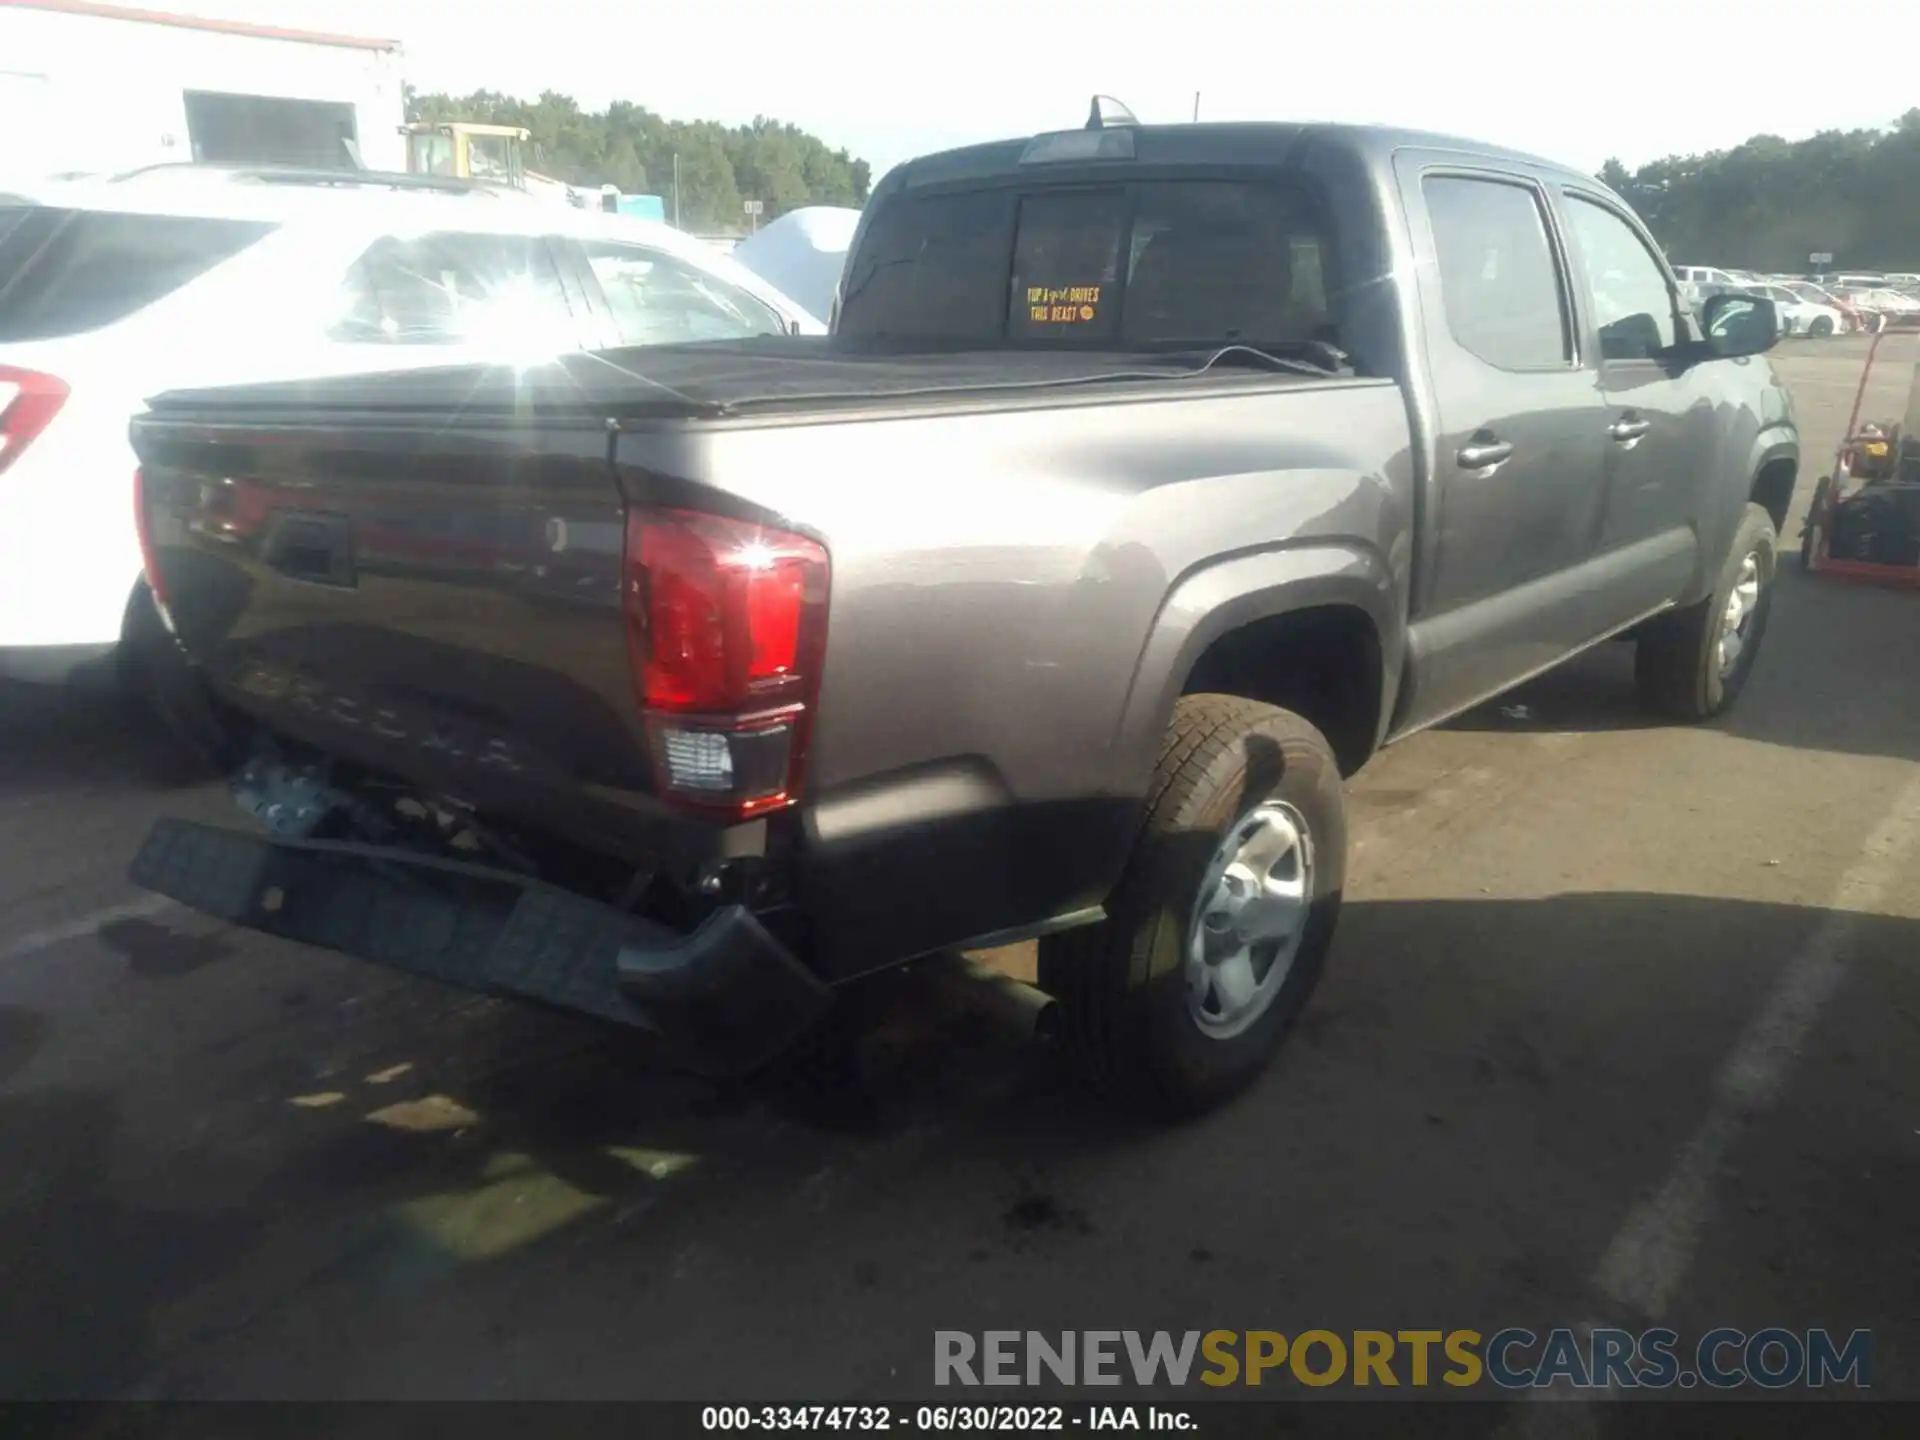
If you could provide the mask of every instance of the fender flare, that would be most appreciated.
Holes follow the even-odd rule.
[[[1698,521],[1699,565],[1691,587],[1678,603],[1682,605],[1696,603],[1710,594],[1754,487],[1765,467],[1782,460],[1792,460],[1798,472],[1802,451],[1796,431],[1790,423],[1776,422],[1758,430],[1738,460],[1723,460],[1727,468],[1703,494],[1704,513]]]
[[[1394,708],[1405,656],[1406,579],[1377,550],[1354,541],[1303,543],[1224,557],[1187,573],[1170,588],[1157,611],[1139,655],[1115,738],[1116,782],[1139,794],[1158,759],[1159,747],[1179,695],[1200,656],[1219,638],[1249,623],[1313,609],[1344,608],[1358,611],[1370,621],[1378,640],[1380,711],[1375,741],[1377,747]]]
[[[1802,456],[1801,447],[1797,437],[1788,426],[1776,425],[1761,431],[1756,437],[1745,473],[1749,492],[1762,471],[1770,465],[1782,460],[1791,460],[1798,471]]]
[[[1764,429],[1756,436],[1741,478],[1744,487],[1743,502],[1752,500],[1760,477],[1768,467],[1783,461],[1793,464],[1797,489],[1803,454],[1796,434],[1788,427],[1776,425]],[[1730,545],[1733,531],[1738,525],[1738,515],[1743,506],[1728,506],[1729,511],[1736,517],[1724,540]],[[1724,543],[1709,564],[1710,571],[1717,576],[1719,560],[1725,549]],[[1786,513],[1791,509],[1792,493],[1789,489],[1786,506],[1776,528],[1784,530]]]

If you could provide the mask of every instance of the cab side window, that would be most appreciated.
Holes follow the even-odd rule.
[[[1422,183],[1431,223],[1447,326],[1456,344],[1488,364],[1510,372],[1555,369],[1570,365],[1573,351],[1566,316],[1565,298],[1540,199],[1530,187],[1497,179],[1459,176],[1429,176]]]
[[[1600,342],[1600,357],[1603,362],[1647,360],[1671,348],[1677,340],[1673,298],[1658,262],[1628,222],[1610,208],[1571,192],[1566,197],[1569,223],[1583,262],[1587,289]]]

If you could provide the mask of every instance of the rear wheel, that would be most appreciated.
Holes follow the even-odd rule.
[[[1165,742],[1148,815],[1103,924],[1041,941],[1040,984],[1060,1002],[1065,1043],[1095,1086],[1131,1107],[1158,1114],[1192,1113],[1231,1096],[1263,1071],[1317,984],[1333,934],[1344,882],[1346,827],[1340,771],[1327,741],[1311,724],[1287,711],[1231,696],[1198,695],[1181,698]]]
[[[1825,338],[1832,336],[1834,332],[1834,323],[1829,316],[1816,316],[1809,326],[1809,334],[1814,337]]]
[[[1702,721],[1724,713],[1737,699],[1750,675],[1767,628],[1777,563],[1777,539],[1771,517],[1760,505],[1748,503],[1714,592],[1696,605],[1658,617],[1643,631],[1636,653],[1636,680],[1642,697],[1652,708],[1673,719],[1689,722]]]

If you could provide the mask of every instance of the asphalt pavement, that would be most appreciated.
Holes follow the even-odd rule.
[[[1760,666],[1735,717],[1703,730],[1653,727],[1632,702],[1629,647],[1609,645],[1501,702],[1383,754],[1352,786],[1357,854],[1330,973],[1284,1056],[1256,1090],[1182,1129],[1138,1129],[1079,1099],[1048,1057],[911,994],[868,1053],[865,1085],[806,1095],[663,1076],[626,1036],[583,1021],[470,997],[213,924],[132,890],[123,870],[158,815],[228,816],[219,792],[179,787],[133,717],[25,690],[0,691],[0,1397],[835,1399],[927,1395],[936,1329],[1476,1328],[1597,1324],[1872,1329],[1877,1394],[1920,1395],[1920,597],[1822,581],[1787,564]],[[1794,524],[1839,434],[1864,345],[1850,340],[1782,347],[1808,444]]]

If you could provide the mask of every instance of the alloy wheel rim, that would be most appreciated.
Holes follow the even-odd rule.
[[[1759,554],[1753,552],[1744,557],[1738,577],[1729,594],[1722,618],[1717,655],[1719,675],[1723,680],[1731,675],[1751,642],[1754,618],[1759,606],[1761,587]]]
[[[1230,1039],[1254,1025],[1271,1007],[1299,955],[1313,899],[1314,861],[1311,833],[1297,808],[1273,799],[1258,806],[1237,821],[1218,846],[1208,866],[1188,928],[1185,974],[1189,1012],[1198,1028],[1213,1039]]]

